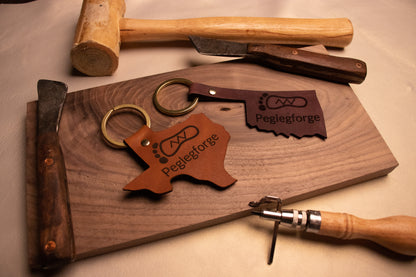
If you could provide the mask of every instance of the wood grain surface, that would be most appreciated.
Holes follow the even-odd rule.
[[[254,64],[235,61],[201,66],[79,91],[68,94],[62,116],[59,134],[66,164],[77,259],[157,240],[248,215],[250,201],[257,200],[266,195],[278,196],[288,203],[303,199],[388,174],[398,163],[357,98],[350,86],[338,84],[280,72]],[[117,105],[127,103],[139,105],[149,113],[152,121],[152,130],[159,131],[183,121],[190,115],[171,117],[163,115],[154,108],[151,95],[160,83],[175,76],[214,86],[251,90],[316,90],[325,117],[328,138],[324,140],[317,137],[298,138],[278,136],[246,127],[244,105],[236,102],[200,102],[193,113],[203,113],[214,122],[222,124],[231,136],[225,160],[225,169],[238,180],[234,185],[224,190],[220,190],[211,185],[186,178],[178,178],[173,183],[173,191],[158,198],[146,192],[130,193],[122,190],[123,186],[144,171],[146,166],[127,151],[110,148],[104,141],[100,132],[101,119],[109,109]],[[29,257],[32,264],[36,263],[37,255],[35,242],[37,229],[35,159],[36,123],[36,102],[30,102],[27,107],[27,208],[29,243]],[[119,114],[110,120],[109,129],[113,137],[121,139],[133,134],[144,122],[135,114]],[[165,89],[158,100],[165,106],[176,108],[187,105],[186,87],[174,85]]]

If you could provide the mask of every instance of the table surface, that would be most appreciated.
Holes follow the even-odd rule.
[[[329,49],[330,54],[361,59],[367,63],[368,75],[364,83],[352,87],[398,161],[400,165],[387,176],[292,204],[287,208],[310,209],[346,212],[365,218],[375,218],[402,214],[416,216],[416,186],[412,185],[416,178],[416,110],[414,106],[416,102],[416,57],[415,42],[416,4],[413,0],[401,1],[337,1],[264,0],[256,1],[185,1],[126,1],[126,18],[171,19],[217,16],[245,16],[315,18],[348,17],[354,25],[354,38],[351,44],[342,50]],[[69,54],[82,1],[78,0],[39,0],[24,4],[0,4],[0,80],[1,92],[0,126],[2,130],[0,137],[0,166],[3,192],[0,197],[1,233],[0,276],[37,276],[40,272],[30,272],[27,263],[25,208],[25,133],[26,103],[37,99],[36,84],[38,79],[62,80],[73,91],[194,66],[227,60],[227,58],[200,56],[186,43],[130,45],[122,48],[118,69],[112,77],[88,77],[77,74],[71,69]],[[76,262],[54,273],[60,276],[200,276],[290,276],[295,275],[318,276],[416,276],[416,262],[414,258],[397,255],[370,243],[329,240],[287,232],[279,233],[275,261],[271,266],[266,264],[269,249],[273,224],[252,216],[183,235]]]

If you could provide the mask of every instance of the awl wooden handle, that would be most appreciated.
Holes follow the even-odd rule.
[[[311,19],[295,18],[229,17],[208,17],[204,18],[197,18],[170,20],[149,20],[120,18],[120,32],[121,42],[156,41],[183,40],[187,40],[189,36],[197,36],[243,42],[247,42],[300,45],[310,45],[321,44],[332,47],[345,47],[352,41],[353,33],[353,28],[351,22],[346,18]]]
[[[273,221],[279,221],[282,225],[299,230],[303,230],[321,235],[342,239],[364,239],[373,241],[387,248],[399,253],[412,256],[416,256],[416,217],[404,216],[394,216],[378,219],[367,220],[345,213],[340,213],[326,212],[311,210],[304,211],[295,209],[274,211],[266,210],[258,210],[254,209],[252,213]],[[261,203],[268,203],[267,202],[254,202],[250,203],[250,207],[259,207]]]
[[[416,256],[416,218],[408,216],[394,216],[378,219],[370,220],[359,218],[349,214],[343,213],[321,212],[321,225],[318,234],[343,239],[365,239],[373,241],[385,247],[402,254]]]

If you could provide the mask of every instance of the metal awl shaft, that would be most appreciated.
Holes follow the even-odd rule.
[[[255,207],[260,207],[264,205],[268,205],[269,203],[276,204],[275,208],[276,212],[277,213],[281,211],[282,202],[280,198],[271,196],[268,196],[264,198],[259,202],[254,202],[250,203],[250,206]],[[276,242],[280,223],[280,220],[275,220],[271,245],[268,262],[269,265],[273,263],[273,262],[275,251]],[[251,212],[260,216],[265,212],[263,211],[261,212],[257,210],[254,210]]]
[[[310,232],[315,232],[319,231],[321,219],[320,212],[316,211],[312,211],[286,210],[281,210],[282,202],[280,198],[271,196],[266,196],[258,202],[251,202],[249,205],[255,209],[251,212],[260,216],[260,217],[274,221],[274,227],[271,245],[268,262],[269,266],[273,262],[278,231],[280,224],[281,223],[286,226],[300,230],[306,230]]]

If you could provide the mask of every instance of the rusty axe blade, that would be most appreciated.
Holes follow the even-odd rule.
[[[39,196],[38,203],[39,214],[40,256],[41,266],[46,268],[62,265],[74,259],[74,241],[68,196],[68,192],[65,165],[62,151],[59,143],[58,130],[61,114],[67,91],[67,85],[63,83],[49,80],[38,80],[38,103],[37,118],[38,122],[37,131],[37,172]]]

